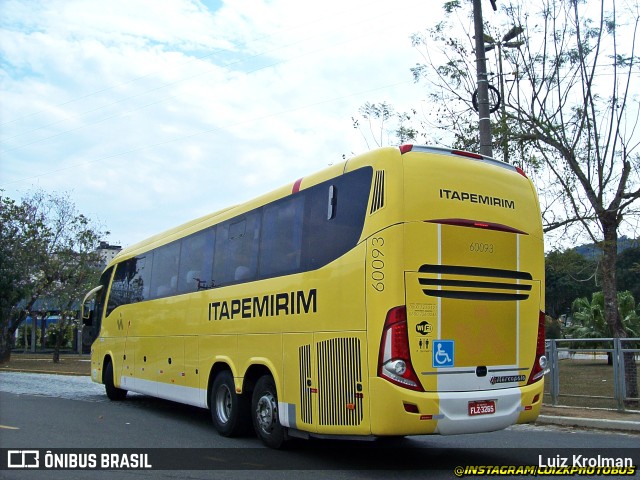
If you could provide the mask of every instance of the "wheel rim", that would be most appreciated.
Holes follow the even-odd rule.
[[[265,392],[260,398],[257,403],[256,410],[256,415],[257,423],[261,431],[267,434],[271,434],[276,424],[278,412],[277,411],[277,404],[274,396],[269,392]]]
[[[216,393],[215,406],[216,404],[216,414],[219,420],[223,423],[227,423],[230,417],[232,408],[231,397],[231,393],[227,385],[221,385],[218,389]]]

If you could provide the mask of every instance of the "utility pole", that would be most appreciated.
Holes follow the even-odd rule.
[[[476,53],[477,80],[479,125],[480,149],[480,154],[492,157],[492,139],[490,119],[490,110],[488,94],[488,83],[484,42],[483,22],[481,4],[481,0],[473,0]]]
[[[506,102],[505,83],[503,67],[503,48],[520,48],[525,42],[521,40],[517,41],[512,41],[521,35],[525,30],[520,26],[513,26],[502,38],[500,41],[496,41],[489,35],[484,35],[484,41],[488,43],[484,44],[485,53],[497,47],[498,51],[498,62],[500,85],[501,108],[502,110],[501,120],[503,141],[502,139],[503,156],[502,160],[509,164],[509,151],[508,144],[509,136],[507,130],[506,107]],[[518,80],[518,72],[515,71],[516,81]],[[517,92],[518,96],[518,106],[519,104],[519,85]]]

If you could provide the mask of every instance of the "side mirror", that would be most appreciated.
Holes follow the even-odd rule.
[[[82,315],[83,325],[88,326],[92,325],[92,312],[93,314],[92,302],[86,302],[82,307]]]

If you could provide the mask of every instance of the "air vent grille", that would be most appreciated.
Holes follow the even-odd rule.
[[[424,265],[420,267],[419,272],[426,275],[418,279],[424,294],[428,296],[466,300],[505,301],[514,301],[525,300],[529,298],[529,293],[532,289],[532,278],[531,273],[512,270],[452,265]]]
[[[300,380],[300,413],[302,422],[309,424],[313,424],[312,394],[311,385],[311,349],[310,345],[304,345],[299,348]]]
[[[376,171],[373,194],[373,196],[371,205],[370,214],[372,214],[380,209],[384,206],[385,194],[385,171],[383,170]]]
[[[360,340],[356,338],[336,338],[317,343],[318,373],[318,397],[319,425],[337,425],[356,426],[362,422],[363,416],[361,353]]]

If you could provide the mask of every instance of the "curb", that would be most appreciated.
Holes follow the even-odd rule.
[[[539,415],[536,421],[537,424],[573,426],[589,428],[612,430],[616,430],[636,432],[640,432],[640,422],[632,421],[595,419],[587,418],[573,417],[559,416]]]
[[[31,373],[46,374],[55,375],[78,376],[90,376],[90,373],[67,372],[65,371],[40,370],[35,369],[0,368],[0,372],[26,373]]]

